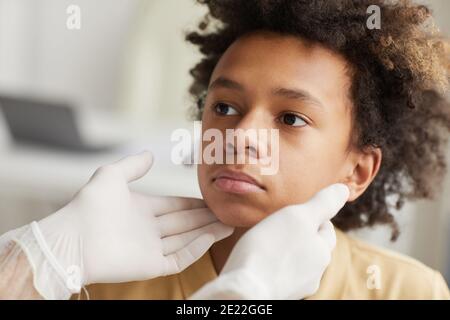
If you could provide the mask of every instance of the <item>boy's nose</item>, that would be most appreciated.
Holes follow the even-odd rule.
[[[257,159],[261,158],[261,151],[267,150],[268,139],[270,127],[265,121],[267,118],[260,113],[256,112],[249,112],[241,119],[237,125],[227,137],[225,147],[225,153],[234,155],[243,156],[246,154],[250,157]]]
[[[258,148],[253,145],[247,144],[246,144],[244,148],[239,148],[235,142],[234,141],[232,142],[227,142],[226,144],[225,153],[228,154],[233,155],[237,155],[248,154],[249,157],[252,157],[258,159],[259,157]]]

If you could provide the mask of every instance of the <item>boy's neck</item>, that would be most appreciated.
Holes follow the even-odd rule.
[[[213,244],[210,250],[211,257],[217,274],[219,274],[223,268],[232,250],[236,243],[243,235],[249,228],[236,228],[232,235],[224,239]]]

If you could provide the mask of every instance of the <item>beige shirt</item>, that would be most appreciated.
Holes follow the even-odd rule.
[[[409,257],[356,240],[337,229],[337,245],[333,252],[332,260],[323,277],[318,292],[309,299],[450,299],[450,293],[447,285],[440,273]],[[217,277],[211,257],[208,251],[201,259],[179,274],[145,281],[116,284],[97,284],[87,287],[91,299],[185,299],[205,284]]]

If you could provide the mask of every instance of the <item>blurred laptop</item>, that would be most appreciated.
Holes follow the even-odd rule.
[[[15,142],[38,144],[62,149],[83,152],[99,152],[112,150],[118,143],[100,143],[88,140],[83,137],[74,108],[70,105],[62,103],[49,102],[32,98],[28,98],[5,96],[0,96],[0,109],[3,115],[12,137]]]

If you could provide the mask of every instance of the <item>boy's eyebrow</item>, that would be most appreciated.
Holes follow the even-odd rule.
[[[299,100],[309,102],[317,106],[323,108],[323,105],[320,100],[311,95],[310,93],[302,89],[286,88],[278,87],[273,89],[271,93],[274,95],[285,97],[285,98]],[[244,86],[237,82],[231,79],[224,77],[220,76],[213,81],[209,86],[208,91],[219,87],[237,90],[240,91],[244,91]]]
[[[211,90],[215,88],[220,87],[242,91],[244,90],[244,87],[242,85],[235,81],[228,78],[227,78],[220,76],[211,83],[208,89]]]
[[[275,95],[282,96],[289,99],[294,99],[309,102],[322,108],[323,108],[323,104],[320,102],[321,101],[310,94],[310,93],[306,91],[301,89],[286,88],[278,87],[280,88],[276,88],[271,92]]]

